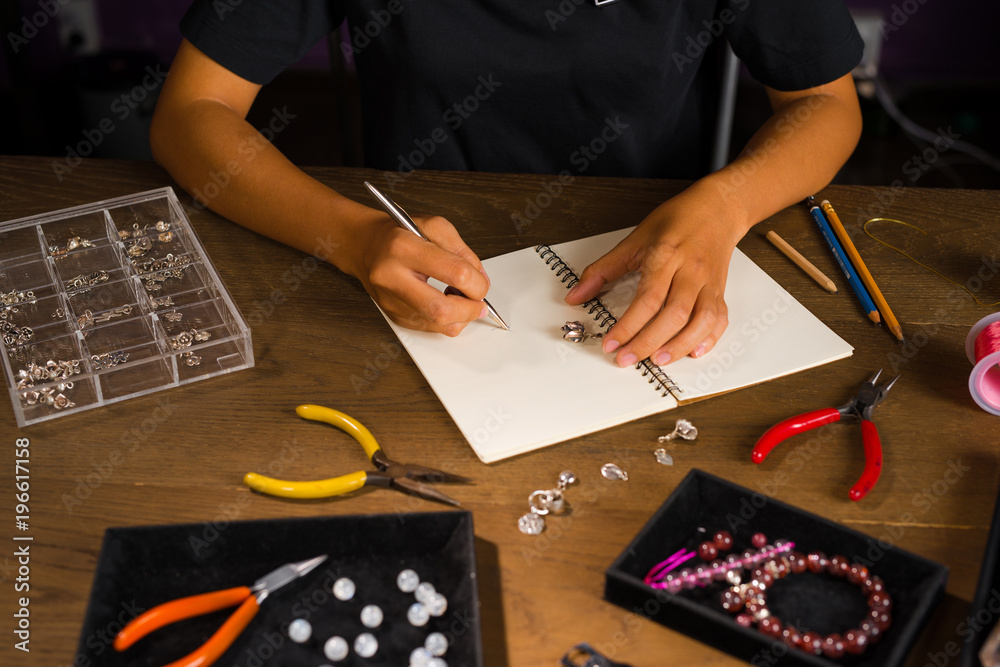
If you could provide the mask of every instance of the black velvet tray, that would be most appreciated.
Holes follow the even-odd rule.
[[[989,635],[1000,620],[1000,570],[1000,495],[998,497],[995,507],[988,539],[983,558],[977,587],[972,606],[964,622],[959,628],[958,641],[952,642],[952,646],[945,645],[945,649],[957,649],[960,644],[963,648],[958,667],[977,667],[982,664],[979,659],[978,654]],[[944,651],[944,659],[954,656],[956,651]]]
[[[895,667],[902,663],[944,591],[948,570],[942,565],[878,541],[866,535],[699,470],[692,470],[606,572],[605,599],[755,665],[806,665],[829,667],[833,665]],[[796,542],[796,550],[806,553],[820,550],[830,557],[840,554],[868,566],[872,574],[882,578],[893,600],[892,624],[878,643],[870,646],[864,654],[833,660],[803,652],[760,634],[755,628],[743,628],[719,605],[719,593],[727,587],[723,582],[673,595],[647,586],[642,580],[649,570],[681,548],[695,549],[706,537],[697,531],[701,527],[710,535],[719,530],[729,530],[733,534],[737,554],[749,546],[751,534],[762,531],[772,541],[783,538]],[[831,575],[804,573],[779,579],[769,591],[769,607],[775,615],[802,630],[810,629],[821,633],[842,632],[858,626],[867,608],[858,587]],[[701,561],[697,557],[684,565],[693,566]]]
[[[435,512],[115,528],[106,531],[83,626],[75,664],[98,666],[161,667],[190,653],[215,632],[236,607],[162,627],[120,654],[109,644],[122,625],[141,612],[163,602],[190,595],[246,585],[283,564],[326,554],[330,557],[314,571],[265,598],[257,615],[216,665],[251,667],[306,666],[328,664],[321,646],[332,634],[344,637],[351,646],[349,657],[336,665],[407,665],[410,653],[433,631],[443,632],[451,643],[445,658],[452,665],[483,665],[472,514],[464,511]],[[406,620],[406,610],[416,600],[396,587],[397,573],[409,567],[448,598],[447,612],[422,627],[414,627]],[[295,618],[306,618],[313,626],[312,640],[305,644],[295,644],[287,637],[287,625]],[[354,637],[367,630],[380,641],[376,656],[362,659],[353,650]],[[367,604],[378,604],[385,614],[381,627],[369,631],[360,623],[360,609]],[[331,593],[333,582],[342,575],[352,579],[358,589],[352,601],[339,601]]]

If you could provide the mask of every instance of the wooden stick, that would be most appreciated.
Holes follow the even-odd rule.
[[[835,283],[783,239],[775,231],[768,231],[765,237],[777,248],[825,289],[830,292],[834,293],[838,291]]]

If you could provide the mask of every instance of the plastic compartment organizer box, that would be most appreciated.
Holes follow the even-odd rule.
[[[0,355],[17,422],[23,426],[241,369],[254,366],[250,331],[205,253],[171,187],[0,223]]]

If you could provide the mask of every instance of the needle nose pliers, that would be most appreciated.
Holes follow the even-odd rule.
[[[861,476],[849,492],[850,500],[857,501],[861,499],[875,486],[882,470],[882,449],[877,429],[871,418],[874,408],[880,404],[900,375],[881,387],[874,386],[881,373],[879,369],[869,381],[863,384],[857,395],[848,403],[838,408],[826,408],[802,414],[785,420],[777,424],[764,433],[752,450],[752,459],[755,464],[761,464],[773,448],[786,439],[799,433],[844,419],[861,419],[866,464]]]
[[[245,475],[243,481],[250,488],[264,494],[283,497],[305,499],[323,498],[343,494],[362,488],[367,484],[392,488],[424,498],[460,507],[459,502],[423,482],[470,483],[470,479],[416,464],[406,464],[395,462],[386,455],[370,431],[355,419],[339,411],[321,405],[299,405],[295,412],[302,418],[331,424],[354,437],[362,446],[377,470],[371,471],[360,471],[332,478],[313,481],[295,481],[279,480],[252,472]]]
[[[131,621],[118,633],[113,641],[115,651],[124,651],[150,633],[172,623],[238,605],[237,609],[202,646],[186,656],[171,663],[165,667],[208,667],[221,657],[253,619],[265,599],[272,593],[312,571],[328,559],[326,554],[307,560],[286,564],[262,577],[251,586],[243,586],[189,596],[160,604],[146,611]]]

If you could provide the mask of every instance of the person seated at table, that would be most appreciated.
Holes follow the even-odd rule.
[[[159,97],[151,129],[153,155],[183,188],[229,220],[327,260],[358,280],[389,317],[402,326],[456,336],[469,322],[484,316],[489,282],[479,261],[450,222],[436,215],[416,218],[431,243],[399,228],[385,213],[342,196],[299,170],[244,120],[260,88],[347,19],[353,37],[341,47],[357,68],[361,92],[366,166],[383,169],[391,192],[413,168],[450,170],[698,179],[647,215],[626,239],[585,269],[566,301],[579,304],[598,294],[604,284],[634,269],[640,272],[637,295],[602,344],[623,367],[650,356],[659,364],[709,351],[728,325],[724,292],[730,258],[737,243],[754,224],[827,185],[849,157],[860,135],[861,117],[851,73],[864,45],[843,3],[829,0],[622,1],[597,6],[583,0],[541,3],[489,0],[448,5],[392,0],[290,0],[286,2],[197,0],[181,22],[184,38]],[[718,80],[709,64],[722,39],[727,39],[752,76],[764,85],[774,112],[730,165],[706,175],[707,140],[716,118]],[[426,283],[429,275],[467,295],[444,294]],[[528,218],[514,211],[510,231],[520,231]]]

